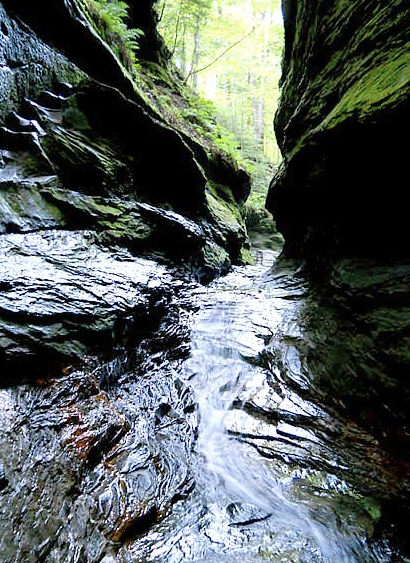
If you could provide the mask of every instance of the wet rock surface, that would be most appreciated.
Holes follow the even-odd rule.
[[[384,82],[364,112],[343,95],[343,103],[311,124],[311,136],[297,140],[300,103],[289,118],[284,183],[294,189],[314,187],[301,199],[277,186],[289,254],[311,257],[310,282],[294,266],[263,274],[264,255],[258,256],[258,267],[237,271],[207,288],[189,281],[192,274],[205,283],[244,260],[247,241],[239,206],[250,188],[246,176],[226,158],[212,158],[194,141],[170,126],[136,89],[131,76],[85,20],[78,0],[45,2],[34,11],[26,2],[4,0],[0,6],[0,91],[6,93],[0,129],[0,479],[0,552],[7,563],[46,563],[253,562],[269,559],[290,563],[368,563],[407,562],[405,537],[409,487],[407,374],[408,370],[408,264],[346,261],[319,268],[340,241],[339,249],[350,249],[352,241],[367,229],[359,251],[368,248],[371,222],[384,216],[378,211],[358,227],[364,206],[357,205],[350,235],[324,205],[307,207],[306,198],[323,193],[323,170],[345,187],[346,174],[339,174],[348,132],[352,154],[380,158],[379,141],[407,118],[402,102],[407,80],[398,80],[393,94],[387,92],[377,117],[373,111]],[[397,0],[382,12],[379,4],[352,3],[372,28],[404,5]],[[287,22],[287,50],[306,43],[295,25],[306,12],[291,2]],[[341,1],[331,7],[319,2],[315,29],[320,36],[336,20]],[[368,134],[357,135],[356,123],[368,125],[381,116],[395,117],[358,151]],[[398,52],[387,82],[401,66],[406,35],[398,18],[394,28]],[[389,63],[382,52],[370,70],[359,65],[358,80],[371,81],[375,69]],[[342,23],[347,34],[357,11],[345,9]],[[401,229],[399,220],[387,244],[375,245],[383,252]],[[152,44],[144,47],[159,62],[155,33]],[[50,8],[55,24],[51,29],[43,16]],[[354,186],[362,184],[369,167],[364,166]],[[390,37],[383,25],[375,43]],[[387,151],[388,163],[398,147],[393,142]],[[138,23],[138,5],[133,4],[133,20]],[[301,207],[291,216],[288,202]],[[316,92],[305,88],[307,98],[316,99]],[[312,73],[324,62],[314,58]],[[359,38],[353,50],[367,42]]]
[[[409,261],[355,260],[345,260],[334,263],[325,290],[320,286],[317,296],[317,307],[309,311],[304,322],[309,340],[315,343],[306,356],[311,372],[315,374],[313,383],[317,389],[330,387],[335,391],[330,395],[337,398],[334,407],[343,410],[373,433],[388,451],[401,458],[407,465],[409,458],[409,402],[408,385],[409,363],[408,350],[409,336],[408,295],[410,267]]]
[[[149,315],[155,315],[151,302],[153,295],[161,285],[163,297],[171,283],[171,278],[164,269],[152,261],[134,258],[125,251],[111,252],[101,249],[96,243],[96,234],[89,231],[60,231],[50,230],[43,233],[1,235],[0,244],[2,258],[0,269],[1,284],[0,293],[1,328],[0,332],[2,385],[6,384],[8,377],[13,374],[16,382],[27,376],[52,374],[74,361],[79,362],[86,353],[108,350],[117,346],[124,346],[132,333],[136,339],[138,333],[144,334]]]
[[[229,186],[211,194],[207,176],[186,139],[143,99],[130,74],[87,20],[82,2],[45,2],[35,8],[24,2],[0,2],[0,311],[0,560],[9,563],[114,562],[119,548],[134,540],[167,514],[176,501],[186,497],[193,488],[191,458],[196,432],[196,409],[190,386],[178,376],[178,369],[188,350],[187,319],[191,308],[182,313],[175,302],[182,285],[194,276],[211,278],[241,260],[246,237],[240,210]],[[153,25],[151,3],[134,5],[133,17],[136,26],[145,12],[144,52],[153,60],[161,45]],[[234,180],[239,200],[245,197],[248,178],[225,163],[226,181]]]
[[[243,562],[272,561],[322,563],[368,563],[407,562],[406,551],[401,549],[398,530],[404,512],[393,513],[408,498],[409,474],[405,460],[395,454],[391,455],[366,427],[352,420],[348,412],[341,414],[332,403],[332,381],[323,381],[315,387],[315,366],[306,362],[306,349],[317,345],[306,331],[307,316],[317,308],[314,290],[305,276],[293,266],[264,272],[262,265],[236,271],[205,288],[195,288],[192,294],[200,308],[191,318],[191,354],[180,366],[180,375],[192,387],[199,415],[198,436],[191,462],[196,485],[189,497],[175,504],[171,513],[145,533],[118,551],[116,560],[122,562]]]
[[[151,373],[122,372],[121,385],[112,379],[107,386],[107,373],[119,375],[118,365],[106,365],[91,372],[77,372],[59,379],[0,391],[0,418],[2,427],[0,488],[1,552],[4,561],[25,562],[48,561],[52,562],[71,561],[99,562],[115,554],[119,545],[142,533],[151,525],[166,514],[175,498],[181,498],[192,489],[192,478],[189,468],[195,416],[192,412],[192,398],[188,389],[173,373],[169,362],[168,367]],[[100,388],[103,382],[106,386],[105,391]]]
[[[287,377],[294,381],[293,372],[302,373],[294,382],[295,388],[309,396],[317,395],[335,412],[348,417],[353,425],[364,429],[374,438],[381,449],[387,474],[392,472],[392,483],[402,482],[403,488],[392,487],[396,498],[385,512],[403,514],[408,512],[409,427],[409,401],[408,308],[409,276],[408,224],[402,187],[406,173],[406,148],[401,139],[409,121],[408,45],[410,40],[408,21],[409,6],[400,0],[384,4],[370,1],[309,3],[289,0],[283,2],[286,41],[282,80],[283,90],[275,125],[284,160],[271,185],[267,204],[285,238],[285,258],[299,259],[312,283],[312,291],[297,322],[300,332],[281,342],[275,357],[286,366]],[[298,369],[292,369],[292,358],[298,358]],[[383,488],[386,504],[389,496]]]
[[[119,547],[137,537],[166,515],[175,501],[186,496],[193,487],[190,457],[196,430],[196,413],[191,389],[178,377],[177,368],[187,354],[189,309],[182,312],[176,302],[181,283],[166,268],[146,259],[136,259],[125,251],[111,254],[95,245],[93,233],[49,231],[42,234],[6,235],[2,238],[6,259],[3,272],[14,281],[2,289],[2,315],[7,314],[2,326],[11,346],[13,322],[20,339],[25,330],[27,349],[16,354],[17,363],[28,353],[26,365],[13,365],[13,358],[6,363],[6,368],[14,367],[14,371],[0,390],[0,423],[3,429],[0,441],[0,548],[2,560],[15,562],[114,561]],[[55,347],[59,358],[79,355],[83,369],[77,370],[66,362],[59,371],[52,363]],[[84,355],[87,333],[93,342],[94,356]],[[29,383],[21,384],[26,374]]]
[[[144,334],[123,326],[118,332],[129,341],[111,352],[109,357],[89,357],[82,371],[68,368],[58,379],[37,377],[32,383],[0,389],[0,498],[1,550],[6,561],[134,562],[257,562],[272,558],[281,561],[365,563],[407,562],[399,528],[408,496],[410,476],[404,451],[392,450],[366,421],[354,419],[348,407],[354,385],[348,379],[343,389],[343,367],[349,375],[357,359],[353,345],[350,358],[337,356],[346,336],[339,328],[340,346],[336,349],[331,325],[332,309],[318,302],[314,287],[294,265],[268,270],[262,255],[257,266],[237,270],[207,287],[176,281],[165,267],[156,268],[152,286],[145,280],[152,275],[152,262],[116,256],[119,279],[102,300],[97,281],[88,279],[87,267],[104,279],[107,256],[96,249],[90,258],[88,241],[85,261],[80,261],[84,287],[75,290],[82,299],[92,280],[97,293],[89,297],[92,309],[97,306],[104,310],[106,301],[118,299],[123,307],[132,297],[132,287],[123,269],[151,289],[151,330],[143,320]],[[383,293],[389,276],[379,270],[374,281]],[[69,280],[75,273],[76,260],[72,270],[59,272]],[[127,295],[111,291],[117,284]],[[33,301],[33,311],[45,306]],[[23,239],[27,235],[4,235]],[[167,297],[163,292],[171,280]],[[152,319],[154,300],[157,313]]]
[[[181,267],[188,275],[195,275],[207,281],[236,262],[243,262],[247,240],[241,212],[233,194],[247,186],[248,176],[236,170],[235,163],[224,162],[225,180],[233,185],[213,189],[189,142],[144,100],[131,75],[95,30],[81,1],[46,3],[34,12],[24,1],[0,4],[2,27],[0,49],[1,71],[7,79],[0,81],[0,92],[5,101],[0,116],[0,222],[2,326],[0,353],[3,376],[14,371],[16,380],[25,378],[35,361],[35,370],[51,372],[97,349],[117,345],[117,325],[141,323],[149,315],[148,278],[140,279],[140,267],[144,269],[142,257]],[[146,51],[160,49],[161,43],[154,31],[145,38]],[[144,26],[155,25],[148,2],[143,16]],[[221,169],[215,154],[215,166],[208,169]],[[139,12],[135,7],[132,17],[137,21]],[[23,372],[17,375],[14,365],[19,365]],[[36,64],[43,69],[40,74],[35,72]],[[160,273],[158,284],[164,283]],[[218,178],[222,183],[223,169]]]

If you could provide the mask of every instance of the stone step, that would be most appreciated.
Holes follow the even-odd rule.
[[[36,100],[39,105],[48,109],[61,109],[63,101],[67,99],[66,97],[60,94],[57,94],[50,91],[44,90],[39,96]]]
[[[45,124],[49,122],[59,125],[61,125],[62,121],[62,112],[61,105],[57,108],[52,108],[44,106],[27,98],[21,109],[20,113],[22,113],[26,119],[38,121],[41,124]]]
[[[5,123],[7,128],[17,132],[27,132],[36,133],[40,136],[44,136],[46,133],[43,128],[39,125],[38,121],[33,119],[27,119],[21,116],[13,111],[8,115]]]
[[[76,90],[76,88],[71,84],[67,82],[58,82],[56,86],[56,88],[58,92],[58,94],[66,98],[74,94]]]
[[[34,148],[38,146],[38,137],[37,133],[32,132],[16,131],[10,129],[6,127],[2,126],[0,129],[0,148],[7,150],[22,150],[31,152]]]

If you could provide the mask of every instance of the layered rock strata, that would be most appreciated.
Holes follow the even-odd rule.
[[[408,481],[410,431],[409,409],[410,399],[408,382],[410,370],[409,280],[410,260],[406,196],[407,160],[406,132],[410,121],[410,28],[408,24],[410,8],[406,1],[396,0],[385,3],[369,0],[322,2],[283,0],[285,39],[281,101],[274,125],[284,158],[282,166],[271,184],[267,202],[285,239],[284,257],[301,260],[308,270],[312,284],[312,302],[302,311],[299,321],[303,336],[292,343],[304,359],[304,370],[307,375],[306,392],[322,396],[324,401],[351,418],[354,424],[369,429],[400,470],[404,482]],[[407,502],[397,502],[405,512]]]
[[[67,269],[68,260],[79,263],[87,258],[87,240],[89,253],[102,252],[116,275],[118,252],[130,252],[124,260],[131,262],[135,256],[152,256],[171,265],[179,264],[205,282],[242,260],[247,241],[240,208],[249,191],[249,177],[222,152],[203,149],[199,141],[172,126],[138,86],[135,67],[123,61],[94,26],[86,2],[74,0],[45,2],[34,9],[24,2],[6,2],[0,3],[0,124],[0,230],[3,278],[0,285],[1,312],[0,363],[3,375],[49,354],[58,364],[78,360],[82,353],[95,351],[92,343],[100,339],[100,328],[114,333],[114,319],[139,306],[139,299],[125,307],[121,293],[109,297],[113,310],[100,316],[101,308],[97,305],[87,321],[79,306],[77,316],[64,303],[76,304],[78,287],[84,287],[81,268],[60,288],[60,272]],[[167,52],[155,29],[155,15],[150,2],[131,7],[132,23],[143,31],[139,64],[154,64],[160,76],[168,73],[160,64]],[[55,270],[33,293],[30,288],[39,284],[51,261]],[[66,235],[68,241],[66,260],[62,241]],[[31,307],[34,299],[43,313]],[[57,340],[49,349],[51,333]],[[23,279],[19,272],[20,262],[24,271]],[[58,311],[54,318],[47,309]],[[87,335],[81,333],[88,322]],[[29,336],[25,327],[32,326]],[[13,305],[19,299],[18,311]],[[56,332],[56,321],[62,328]]]
[[[134,66],[99,34],[88,10],[90,4],[82,0],[51,0],[35,4],[6,0],[0,3],[0,425],[0,552],[3,561],[112,563],[119,548],[166,514],[174,502],[193,489],[190,458],[197,425],[191,389],[177,377],[177,365],[187,353],[188,325],[175,304],[183,279],[207,281],[246,259],[247,239],[240,208],[249,191],[249,178],[228,156],[173,126],[153,101],[154,93],[139,87],[138,69],[150,64],[149,79],[161,83],[162,104],[172,105],[172,77],[162,65],[167,54],[156,32],[152,1],[132,3],[132,25],[142,30],[138,67]]]

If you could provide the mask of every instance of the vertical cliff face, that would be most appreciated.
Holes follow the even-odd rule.
[[[367,257],[374,256],[408,256],[408,226],[406,206],[407,150],[405,140],[410,122],[410,29],[409,25],[410,5],[404,0],[381,2],[376,0],[332,1],[283,0],[286,45],[283,66],[281,103],[276,117],[275,128],[284,158],[284,166],[271,184],[267,205],[274,213],[279,229],[284,234],[288,255],[305,257],[311,260],[345,256]]]
[[[14,15],[32,29],[38,38],[64,55],[91,77],[103,83],[117,87],[126,95],[134,97],[134,89],[131,83],[129,70],[119,63],[109,46],[90,24],[90,20],[86,16],[90,6],[83,0],[60,0],[56,2],[45,0],[34,11],[31,5],[21,0],[6,0],[2,3],[10,15]],[[156,13],[153,8],[152,2],[146,1],[137,3],[130,3],[129,16],[129,25],[133,28],[138,28],[141,32],[139,58],[143,61],[148,60],[158,62],[164,58],[165,47],[156,29]]]
[[[310,389],[317,388],[334,407],[371,431],[400,467],[407,467],[410,440],[409,403],[410,345],[409,296],[410,264],[409,229],[407,195],[408,171],[407,137],[410,124],[410,4],[403,0],[381,2],[377,0],[283,0],[285,36],[281,103],[274,123],[284,159],[282,167],[271,183],[267,203],[285,237],[285,257],[304,259],[314,277],[315,285],[314,298],[301,317],[304,335],[299,344],[299,353],[305,356]]]

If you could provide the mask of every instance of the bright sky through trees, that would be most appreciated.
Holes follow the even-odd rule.
[[[161,19],[159,28],[173,54],[173,58],[182,75],[197,93],[215,103],[219,119],[236,136],[243,158],[255,166],[262,175],[261,182],[265,183],[271,172],[271,163],[277,163],[280,158],[273,131],[273,119],[279,95],[280,64],[283,47],[283,25],[279,0],[159,0],[157,8]]]

